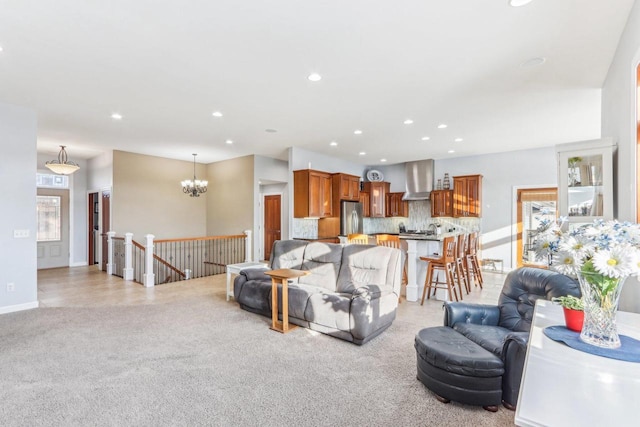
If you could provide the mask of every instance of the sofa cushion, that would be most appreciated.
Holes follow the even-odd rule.
[[[251,309],[260,313],[267,314],[271,312],[271,293],[272,285],[271,280],[266,281],[258,280],[250,280],[245,282],[239,290],[239,292],[235,292],[235,299],[240,305]]]
[[[381,246],[369,245],[347,245],[343,248],[342,255],[342,262],[337,283],[337,292],[352,294],[358,288],[369,285],[378,285],[383,288],[393,291],[394,275],[399,272],[392,271],[398,262],[393,262],[392,257],[400,257],[401,253],[399,250]]]
[[[350,331],[350,316],[351,296],[347,294],[324,292],[321,292],[310,295],[305,313],[305,319],[310,322],[324,326],[328,328],[346,331]]]
[[[288,268],[293,269],[301,269],[305,250],[307,243],[306,241],[294,240],[282,240],[274,242],[274,243],[270,261],[271,268],[275,270],[276,269]]]
[[[478,345],[498,356],[502,356],[503,347],[506,337],[513,332],[512,331],[498,326],[480,325],[476,324],[459,322],[454,325],[453,329]]]
[[[305,313],[307,307],[309,303],[309,299],[312,295],[326,293],[326,289],[314,286],[290,283],[288,286],[289,315],[303,320],[307,320]],[[278,305],[279,313],[282,313],[282,298],[281,285],[278,285]]]
[[[311,272],[310,274],[299,278],[298,283],[303,284],[310,285],[324,288],[332,292],[336,290],[336,285],[341,262],[343,249],[342,245],[338,244],[315,242],[311,242],[305,248],[301,269]]]

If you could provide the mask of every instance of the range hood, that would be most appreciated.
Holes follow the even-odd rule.
[[[433,189],[434,165],[434,159],[427,159],[418,161],[408,162],[405,164],[406,182],[406,191],[403,196],[403,200],[428,200]]]

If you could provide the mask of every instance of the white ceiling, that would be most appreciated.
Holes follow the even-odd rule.
[[[286,158],[286,147],[297,146],[364,164],[395,163],[424,158],[442,158],[537,147],[600,137],[600,90],[634,0],[536,0],[521,8],[510,7],[507,0],[315,0],[188,0],[113,0],[106,2],[79,0],[0,0],[0,101],[34,108],[38,113],[38,150],[57,154],[59,144],[68,145],[69,158],[90,157],[111,148],[190,161],[195,152],[204,163],[250,154]],[[538,67],[520,67],[523,62],[535,57],[545,57],[547,62]],[[324,77],[316,84],[305,78],[314,71]],[[110,118],[114,111],[125,116],[120,122]],[[216,109],[225,115],[220,119],[211,116]],[[437,130],[438,123],[448,123],[448,129]],[[413,125],[402,124],[408,118],[415,120]],[[363,129],[363,135],[354,135],[354,129]]]

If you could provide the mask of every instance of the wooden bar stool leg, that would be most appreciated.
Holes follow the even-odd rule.
[[[455,266],[449,265],[447,265],[445,270],[448,290],[450,300],[452,300],[454,296],[456,302],[459,301],[456,289],[455,290],[454,271]]]
[[[427,272],[422,295],[421,304],[422,305],[424,304],[425,296],[429,290],[430,293],[431,285],[431,279],[433,268],[433,263],[429,262],[427,268]]]
[[[476,255],[475,254],[472,258],[473,267],[474,271],[474,275],[476,275],[478,283],[481,289],[483,288],[483,279],[481,271],[478,260]]]

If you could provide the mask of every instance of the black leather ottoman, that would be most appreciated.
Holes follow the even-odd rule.
[[[502,376],[504,372],[504,366],[502,360],[497,356],[481,347],[449,327],[442,326],[423,329],[417,333],[415,340],[415,347],[417,354],[417,377],[426,387],[437,395],[439,400],[446,403],[452,400],[457,402],[474,405],[480,405],[490,411],[496,411],[501,402],[502,390]]]

